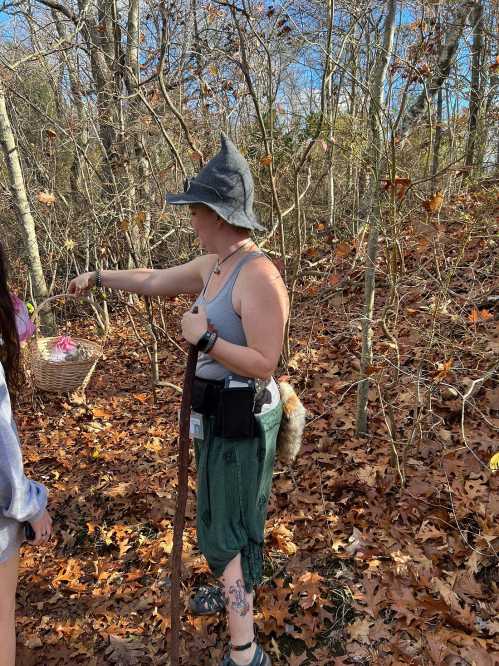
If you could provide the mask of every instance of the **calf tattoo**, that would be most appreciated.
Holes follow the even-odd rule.
[[[230,586],[228,595],[226,598],[226,605],[230,601],[230,606],[234,611],[238,612],[241,617],[245,617],[249,613],[250,609],[244,585],[242,579],[237,579],[235,585]]]

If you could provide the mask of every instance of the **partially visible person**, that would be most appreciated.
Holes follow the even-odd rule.
[[[15,598],[18,574],[19,546],[25,539],[25,523],[29,523],[34,531],[33,545],[43,544],[49,540],[52,528],[51,519],[46,509],[47,492],[44,486],[25,477],[20,446],[12,411],[11,392],[14,399],[20,387],[21,376],[20,359],[20,343],[34,332],[23,302],[8,291],[7,279],[7,263],[3,247],[0,241],[0,666],[14,666],[16,646],[15,629]]]

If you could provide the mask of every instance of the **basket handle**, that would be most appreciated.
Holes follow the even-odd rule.
[[[97,310],[98,314],[100,315],[97,309],[97,307],[88,296],[82,295],[76,295],[67,293],[63,293],[49,297],[43,301],[40,305],[35,308],[33,313],[30,318],[35,326],[35,337],[38,337],[38,331],[39,315],[40,311],[46,307],[49,303],[62,298],[63,299],[69,298],[70,299],[75,299],[87,301],[93,309]],[[107,337],[107,328],[104,335],[104,342]],[[101,317],[102,323],[105,318]]]

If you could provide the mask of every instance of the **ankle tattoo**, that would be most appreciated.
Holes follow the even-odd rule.
[[[230,606],[234,611],[238,612],[241,617],[245,617],[250,611],[250,606],[248,602],[244,585],[242,580],[238,579],[229,589],[229,593],[226,597],[226,604],[229,605],[229,601],[231,601]]]

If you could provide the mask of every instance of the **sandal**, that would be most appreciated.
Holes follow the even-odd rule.
[[[246,666],[272,666],[270,658],[257,643],[255,653],[253,659]],[[226,656],[220,666],[240,666],[232,660],[230,656]],[[252,640],[251,642],[245,645],[241,646],[232,646],[231,650],[239,651],[243,651],[250,648],[253,642]]]
[[[200,587],[190,600],[189,605],[192,614],[196,616],[203,616],[214,615],[225,610],[225,601],[222,588],[216,585],[210,586],[206,585]]]

